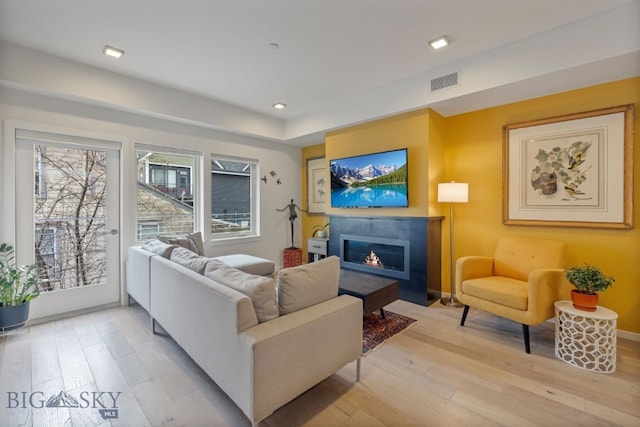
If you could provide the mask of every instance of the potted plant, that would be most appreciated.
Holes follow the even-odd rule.
[[[565,278],[576,288],[572,290],[571,296],[574,308],[587,311],[595,311],[598,303],[598,296],[597,292],[603,291],[612,286],[615,280],[612,276],[607,276],[598,268],[585,263],[583,266],[568,267],[564,269]]]
[[[313,227],[313,232],[312,237],[326,238],[327,236],[327,231],[329,227],[329,223],[327,223],[323,225],[317,225]]]
[[[23,266],[16,265],[14,250],[12,246],[2,242],[0,245],[0,332],[11,330],[22,326],[28,321],[30,301],[37,297],[40,292],[38,285],[38,267],[34,264]]]

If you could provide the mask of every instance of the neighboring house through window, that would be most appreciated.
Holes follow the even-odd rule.
[[[248,236],[257,234],[257,171],[257,161],[244,159],[228,158],[213,155],[211,161],[211,229],[212,239],[222,239]]]
[[[171,236],[193,232],[196,222],[197,204],[193,196],[195,192],[194,185],[197,181],[196,177],[199,154],[182,152],[164,148],[143,146],[137,145],[136,149],[137,167],[137,221],[136,228],[138,241],[166,236]]]

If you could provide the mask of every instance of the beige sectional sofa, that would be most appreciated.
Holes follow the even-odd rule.
[[[277,409],[326,378],[347,364],[357,360],[356,377],[359,378],[360,359],[362,351],[362,300],[345,295],[338,296],[339,260],[334,256],[315,263],[278,271],[276,278],[250,274],[229,266],[219,259],[197,258],[193,260],[178,259],[191,256],[180,249],[171,249],[168,257],[160,249],[153,253],[139,247],[131,247],[127,262],[127,287],[134,290],[132,296],[150,313],[153,323],[157,322],[228,395],[255,426]],[[150,289],[148,295],[138,289],[146,286]]]

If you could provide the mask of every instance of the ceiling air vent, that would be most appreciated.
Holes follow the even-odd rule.
[[[449,87],[458,85],[458,71],[450,74],[436,78],[431,80],[431,92],[443,89]]]

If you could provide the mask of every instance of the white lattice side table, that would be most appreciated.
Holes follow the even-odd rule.
[[[609,309],[598,306],[596,310],[592,312],[575,309],[570,301],[558,301],[554,303],[556,315],[555,330],[555,356],[569,364],[592,372],[613,373],[616,369],[616,352],[617,338],[616,329],[617,313]]]

